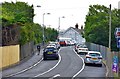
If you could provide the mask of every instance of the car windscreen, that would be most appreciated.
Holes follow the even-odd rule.
[[[98,53],[89,53],[90,56],[100,56],[100,54]]]

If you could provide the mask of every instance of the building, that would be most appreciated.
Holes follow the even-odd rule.
[[[83,29],[78,29],[76,26],[75,28],[71,27],[69,28],[58,37],[72,38],[71,39],[76,41],[76,43],[84,44],[83,43],[85,42],[85,38],[82,37],[82,35]]]

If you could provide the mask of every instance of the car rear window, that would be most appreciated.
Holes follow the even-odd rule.
[[[100,56],[100,54],[96,53],[89,53],[90,56]]]
[[[80,48],[79,50],[86,51],[89,49],[84,49]]]
[[[79,51],[80,55],[85,55],[89,52],[80,52]]]
[[[49,48],[44,49],[50,51],[52,50],[55,50],[55,48],[53,47],[51,47]]]

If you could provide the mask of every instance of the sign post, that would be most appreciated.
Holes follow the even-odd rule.
[[[120,48],[120,28],[116,28],[115,31],[115,37],[117,41],[117,48]]]
[[[119,48],[120,50],[120,28],[116,28],[115,31],[115,37],[117,41],[117,48]],[[119,62],[120,57],[119,59],[119,55],[118,53],[118,57],[117,60],[118,58],[118,63],[115,63],[113,60],[113,68],[112,68],[115,73],[117,71],[115,71],[117,68],[118,65],[118,74],[120,74],[120,69],[119,65],[120,61]]]
[[[112,69],[116,74],[118,71],[118,56],[114,56],[113,59],[113,64]]]
[[[120,48],[120,38],[117,38],[117,48]]]

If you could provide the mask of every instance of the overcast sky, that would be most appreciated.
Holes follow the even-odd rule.
[[[36,14],[34,18],[34,22],[36,23],[43,24],[42,21],[43,23],[43,13],[52,13],[49,15],[45,15],[44,20],[44,24],[47,26],[49,26],[56,29],[58,28],[58,18],[63,16],[66,18],[61,18],[60,27],[60,29],[66,29],[70,27],[74,27],[77,22],[79,25],[79,29],[81,25],[84,25],[85,20],[85,16],[86,16],[88,12],[89,6],[90,5],[98,4],[107,6],[108,8],[110,3],[111,5],[112,3],[112,9],[114,8],[118,8],[118,3],[120,0],[3,0],[1,1],[0,2],[5,2],[3,1],[9,2],[14,1],[12,2],[20,1],[24,2],[28,2],[29,5],[34,5],[35,13]],[[39,5],[42,7],[37,7],[35,6]]]

